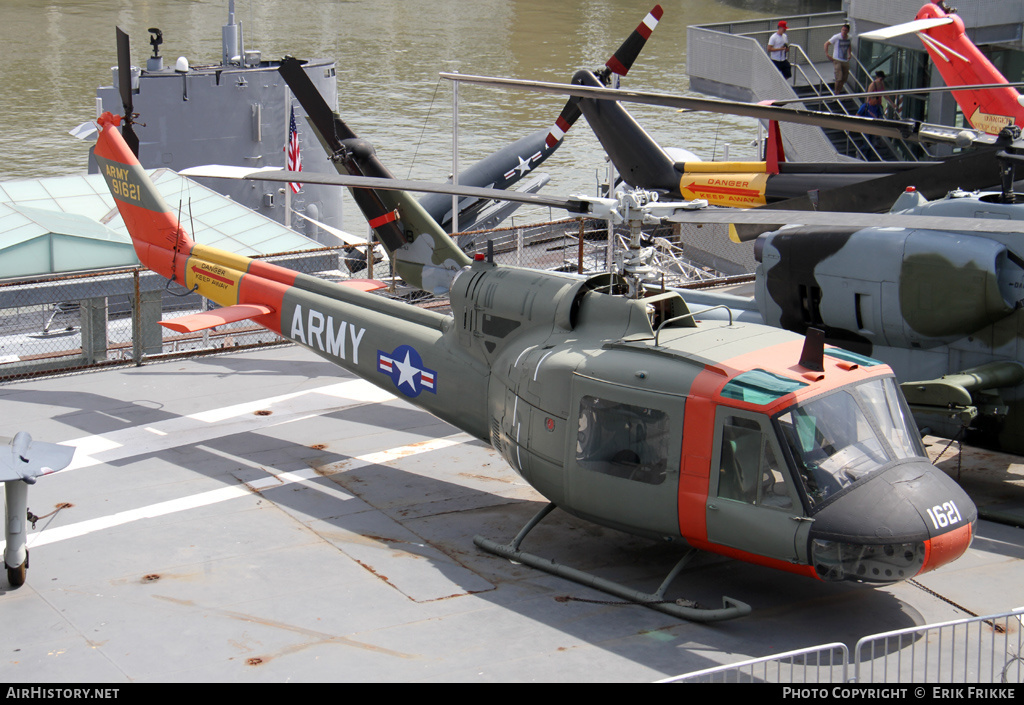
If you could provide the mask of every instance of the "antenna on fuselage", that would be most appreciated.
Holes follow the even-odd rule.
[[[808,328],[805,335],[805,341],[802,350],[799,365],[810,371],[820,372],[824,371],[823,363],[824,347],[824,332],[816,328]]]

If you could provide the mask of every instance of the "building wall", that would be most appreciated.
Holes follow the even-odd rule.
[[[1018,0],[950,0],[946,3],[955,8],[968,29],[968,33],[976,43],[1007,42],[1019,42],[1021,38],[1021,28],[1024,23],[1024,4]],[[881,27],[912,21],[926,0],[849,0],[849,15],[854,24],[855,34]]]

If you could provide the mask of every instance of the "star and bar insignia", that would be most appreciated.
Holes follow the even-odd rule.
[[[400,345],[391,354],[378,349],[378,371],[390,376],[397,389],[410,398],[416,397],[424,391],[436,394],[437,378],[436,371],[426,368],[419,353],[409,345]]]

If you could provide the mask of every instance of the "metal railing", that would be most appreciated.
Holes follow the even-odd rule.
[[[856,643],[852,665],[848,648],[843,643],[830,643],[696,671],[658,681],[664,683],[703,682],[707,683],[748,682],[804,684],[809,683],[894,683],[917,682],[942,683],[1024,683],[1024,607],[1008,612],[901,629],[863,637]]]
[[[157,357],[279,343],[280,337],[250,322],[242,321],[195,333],[175,333],[157,324],[163,321],[210,309],[210,304],[201,297],[138,267],[0,282],[0,382],[48,374],[59,374],[117,365],[138,364]],[[345,257],[340,250],[326,249],[280,255],[268,259],[294,270],[342,278],[338,262]]]
[[[793,71],[792,82],[787,82],[775,68],[765,49],[767,38],[776,30],[774,20],[764,19],[693,26],[688,29],[687,69],[692,89],[727,99],[746,101],[781,100],[791,104],[798,96],[795,89],[809,90],[814,97],[808,100],[807,109],[850,115],[839,96],[835,96],[831,65],[822,52],[824,42],[840,28],[846,17],[843,12],[789,17],[790,61]],[[845,149],[838,151],[821,129],[802,125],[780,125],[789,158],[794,161],[886,160],[885,151],[900,159],[920,160],[921,148],[901,140],[877,137],[871,138],[847,137]],[[865,81],[870,81],[870,70],[853,54],[848,85],[853,92],[866,93]]]
[[[1024,607],[1011,612],[985,617],[977,617],[892,631],[863,638],[856,644],[854,671],[858,682],[905,682],[910,680],[934,683],[1024,683],[1022,619]]]
[[[836,642],[828,644],[796,650],[718,667],[709,668],[657,681],[662,683],[847,683],[849,667],[849,650],[845,644]]]

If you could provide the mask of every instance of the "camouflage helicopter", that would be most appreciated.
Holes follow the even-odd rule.
[[[799,332],[809,326],[823,329],[831,342],[887,362],[897,372],[919,425],[936,434],[1018,454],[1024,453],[1024,367],[1020,343],[1024,297],[1024,255],[1018,234],[938,229],[926,221],[929,216],[953,216],[1012,221],[1024,220],[1024,207],[1013,192],[1011,174],[1003,191],[988,192],[951,191],[945,197],[930,201],[911,188],[903,192],[892,209],[893,214],[922,218],[920,224],[897,227],[790,227],[759,236],[755,243],[757,304],[765,322]],[[1018,155],[1002,154],[1002,161],[1019,160]]]
[[[622,275],[606,274],[583,278],[496,265],[486,254],[470,260],[405,191],[419,189],[468,197],[507,197],[635,222],[674,212],[679,204],[646,203],[632,194],[620,201],[579,196],[565,200],[479,188],[397,182],[365,175],[381,168],[370,144],[346,132],[339,117],[312,123],[342,169],[358,175],[300,176],[349,186],[403,279],[420,288],[449,291],[452,312],[449,316],[371,294],[382,283],[355,279],[335,284],[193,242],[154,187],[116,128],[122,119],[107,113],[99,117],[96,158],[144,266],[224,307],[165,323],[175,330],[197,330],[248,318],[490,444],[550,503],[508,545],[477,537],[479,547],[687,619],[709,621],[747,614],[749,605],[724,597],[722,607],[707,609],[664,601],[665,590],[697,549],[821,580],[887,584],[934,569],[959,557],[970,544],[978,511],[957,484],[928,462],[890,368],[861,356],[821,344],[821,336],[738,322],[699,320],[678,293],[631,285]],[[519,547],[529,532],[555,506],[606,527],[691,547],[655,593],[646,595],[544,559]],[[246,177],[294,182],[296,173],[250,174]]]
[[[919,425],[936,434],[1018,454],[1024,453],[1024,366],[1020,347],[1021,269],[1024,263],[1018,235],[945,228],[922,220],[902,228],[862,227],[803,227],[762,234],[755,242],[757,303],[764,322],[800,332],[811,326],[824,330],[828,341],[884,361],[895,369]],[[973,127],[994,137],[1001,149],[965,156],[982,167],[981,180],[999,188],[971,192],[972,178],[945,193],[926,197],[916,188],[890,184],[889,193],[900,194],[889,213],[919,216],[951,216],[1014,221],[1024,219],[1024,206],[1014,190],[1015,166],[1021,159],[1020,125],[1024,117],[1021,96],[965,34],[963,21],[932,2],[921,7],[914,21],[860,36],[880,40],[911,32],[917,33]],[[738,227],[741,239],[750,239],[761,230]]]

